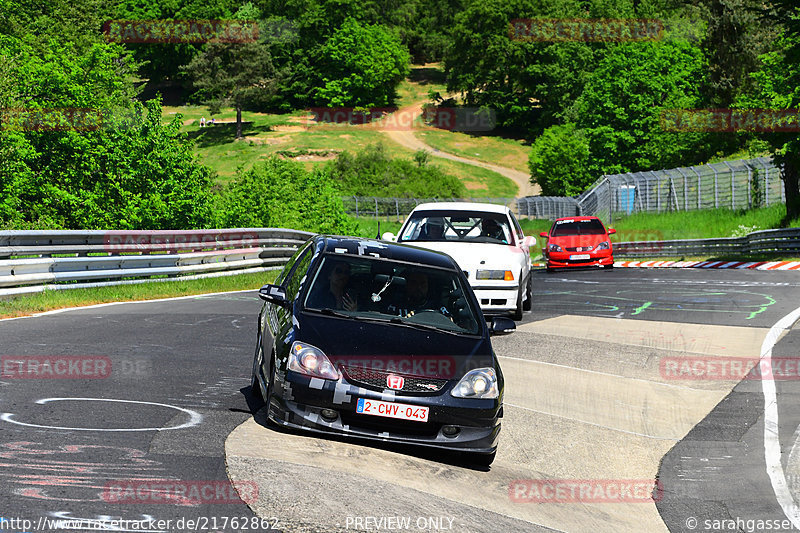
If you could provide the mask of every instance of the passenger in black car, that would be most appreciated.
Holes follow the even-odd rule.
[[[328,290],[317,294],[311,299],[311,306],[322,309],[327,308],[340,310],[353,311],[357,311],[358,307],[357,302],[357,298],[354,291],[348,287],[351,273],[349,264],[344,261],[337,261],[332,263],[332,267],[328,275]]]

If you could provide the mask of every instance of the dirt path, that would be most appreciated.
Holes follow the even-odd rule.
[[[399,128],[380,128],[391,140],[405,147],[415,151],[420,150],[425,150],[433,156],[485,168],[509,178],[516,184],[519,190],[518,197],[542,194],[540,187],[531,183],[529,174],[517,170],[451,154],[432,147],[416,137],[413,129],[400,129]],[[410,122],[409,116],[416,117],[422,114],[422,102],[416,103],[399,109],[395,113],[403,117],[403,122]]]

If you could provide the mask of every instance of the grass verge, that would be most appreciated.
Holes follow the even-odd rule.
[[[528,157],[531,149],[520,140],[509,139],[490,135],[474,135],[458,132],[427,129],[417,133],[418,138],[427,144],[442,151],[468,158],[514,169],[523,172],[529,172]]]
[[[136,301],[205,294],[209,293],[252,289],[255,290],[275,279],[279,271],[218,277],[193,280],[184,280],[80,289],[52,290],[34,294],[22,295],[0,300],[0,318],[24,316],[51,310],[113,302]]]

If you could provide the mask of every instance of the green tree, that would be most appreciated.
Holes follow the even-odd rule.
[[[790,131],[782,132],[765,132],[760,136],[771,145],[775,162],[783,165],[783,178],[787,209],[786,223],[800,216],[800,137],[797,133],[800,127],[797,114],[800,107],[800,7],[790,0],[774,0],[766,5],[767,9],[762,14],[763,20],[776,25],[782,33],[775,43],[774,50],[761,56],[759,69],[751,75],[756,85],[751,94],[742,97],[739,103],[741,107],[754,108],[763,108],[778,111],[791,109],[794,113],[794,117],[781,125]]]
[[[609,48],[588,79],[581,94],[566,114],[578,128],[584,130],[590,147],[589,171],[595,178],[602,174],[675,167],[688,164],[709,157],[712,145],[709,135],[701,132],[674,132],[663,126],[662,114],[671,109],[697,108],[701,101],[700,89],[706,69],[701,49],[693,43],[677,41],[662,41],[645,43],[622,43]]]
[[[410,59],[408,52],[396,36],[380,25],[365,25],[354,19],[347,19],[325,44],[320,53],[321,59],[322,86],[317,91],[319,98],[330,106],[357,106],[366,107],[387,106],[394,102],[397,84],[408,74]]]
[[[236,111],[236,139],[242,139],[242,109],[265,102],[275,91],[275,72],[268,46],[262,37],[258,41],[239,43],[230,43],[214,42],[207,44],[203,51],[192,59],[185,69],[198,91],[198,97],[209,105],[212,114],[218,113],[224,106],[233,106]],[[248,4],[237,12],[237,18],[245,20],[254,15],[253,8]]]
[[[580,193],[593,182],[593,178],[588,169],[590,156],[589,145],[584,132],[576,129],[574,124],[569,123],[550,127],[534,142],[529,157],[529,167],[532,175],[531,182],[540,185],[543,195],[550,196],[572,196]]]
[[[135,92],[131,78],[131,61],[127,52],[116,44],[97,43],[82,52],[65,43],[48,40],[33,45],[12,37],[0,36],[0,63],[8,68],[2,75],[1,104],[16,111],[8,113],[0,126],[0,225],[7,227],[40,227],[78,229],[145,229],[202,227],[210,222],[210,171],[198,163],[185,136],[179,132],[181,124],[177,117],[169,125],[163,125],[160,102],[152,101],[145,106],[131,100]],[[38,118],[44,110],[56,119],[70,116],[70,109],[85,109],[90,121],[42,121]]]

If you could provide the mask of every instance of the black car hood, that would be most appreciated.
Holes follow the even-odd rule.
[[[489,339],[479,336],[457,335],[394,324],[302,313],[300,317],[300,326],[296,331],[296,340],[310,344],[322,350],[335,366],[357,366],[379,371],[387,371],[439,379],[459,379],[468,371],[475,368],[496,367]]]

